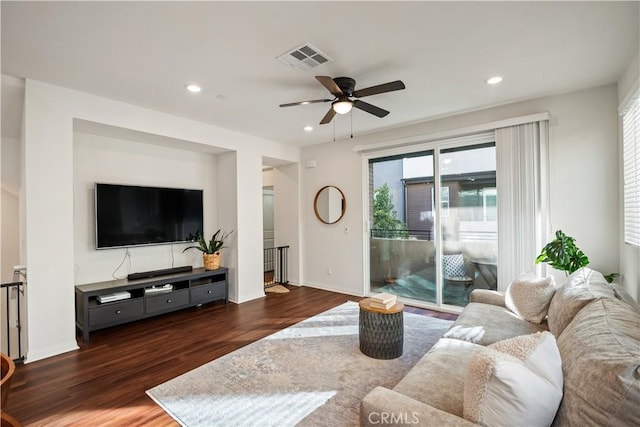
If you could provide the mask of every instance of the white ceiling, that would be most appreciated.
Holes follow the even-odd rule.
[[[2,74],[40,80],[282,142],[304,146],[349,136],[351,124],[356,135],[468,110],[616,82],[639,49],[639,2],[628,2],[166,2],[1,2]],[[351,76],[361,88],[399,79],[405,82],[406,90],[368,97],[364,100],[392,112],[382,119],[355,109],[352,115],[337,116],[332,124],[318,125],[330,104],[278,108],[281,103],[328,97],[328,92],[314,79],[314,75]],[[275,60],[277,56],[308,41],[334,60],[304,73]],[[199,82],[205,90],[196,96],[185,91],[186,83]],[[3,112],[15,106],[3,83]],[[504,81],[495,87],[483,82],[492,75],[503,75]],[[304,125],[313,125],[314,132],[303,132]],[[14,128],[3,122],[3,134]]]

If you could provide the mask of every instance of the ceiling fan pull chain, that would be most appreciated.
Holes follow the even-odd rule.
[[[336,141],[335,136],[335,127],[336,127],[335,125],[336,121],[333,121],[333,142],[335,142]]]
[[[351,131],[350,138],[353,139],[353,112],[352,110],[350,114],[351,126]]]

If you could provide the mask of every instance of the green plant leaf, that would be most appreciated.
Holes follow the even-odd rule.
[[[208,243],[204,238],[202,234],[197,234],[196,238],[198,245],[196,246],[190,246],[184,249],[183,252],[189,249],[196,249],[204,253],[213,254],[217,252],[221,249],[225,247],[224,244],[225,240],[233,233],[233,229],[227,233],[223,233],[219,228],[212,236]]]
[[[567,272],[569,274],[589,264],[589,259],[575,244],[575,239],[563,233],[562,230],[557,230],[555,234],[555,239],[543,247],[535,262],[537,264],[541,262],[547,263],[552,267],[558,270]]]
[[[619,276],[619,273],[611,273],[603,276],[608,283],[612,283],[615,278]]]

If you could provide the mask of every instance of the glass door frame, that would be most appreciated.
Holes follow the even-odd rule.
[[[441,188],[440,159],[440,152],[447,149],[464,147],[495,142],[494,130],[482,133],[452,138],[446,138],[385,149],[366,151],[362,153],[363,213],[363,281],[363,288],[366,295],[372,295],[371,286],[370,269],[371,255],[370,250],[372,225],[370,221],[372,214],[371,209],[370,190],[373,184],[370,180],[369,165],[371,160],[387,157],[407,155],[418,152],[432,151],[434,166],[434,199],[439,202],[433,205],[435,209],[434,224],[434,235],[436,274],[436,303],[402,297],[398,297],[399,300],[410,302],[414,306],[452,313],[460,313],[463,308],[455,305],[443,304],[443,275],[441,267],[436,267],[442,265],[443,243],[440,237],[441,215],[442,208],[440,200]]]

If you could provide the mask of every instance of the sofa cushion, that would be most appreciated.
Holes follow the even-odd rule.
[[[483,289],[474,289],[469,295],[469,302],[474,302],[494,305],[499,306],[506,307],[505,302],[504,293],[495,290]]]
[[[557,340],[563,362],[564,380],[564,397],[554,424],[558,426],[577,426],[592,425],[625,426],[637,425],[640,415],[640,315],[634,307],[615,299],[602,298],[590,303],[579,312]]]
[[[463,413],[463,395],[466,372],[466,366],[470,358],[484,347],[463,341],[441,338],[432,348],[409,372],[392,390],[432,406],[443,411],[462,417]]]
[[[471,421],[485,426],[508,425],[520,425],[525,419],[528,426],[549,426],[552,422],[562,398],[562,372],[560,356],[555,338],[548,332],[516,337],[494,344],[476,353],[469,361],[465,383],[463,409],[465,418]]]
[[[444,337],[463,340],[483,345],[488,345],[509,338],[520,335],[524,335],[546,330],[546,323],[540,324],[531,323],[526,321],[505,307],[495,305],[472,302],[468,304],[449,330],[445,333]]]
[[[558,287],[551,301],[548,312],[548,326],[550,331],[557,337],[558,337],[579,311],[590,302],[598,298],[606,297],[609,298],[616,298],[614,288],[607,283],[602,274],[598,272],[585,267],[578,270],[571,274],[562,285]]]
[[[553,277],[539,278],[530,273],[519,275],[508,287],[505,293],[505,306],[526,320],[535,323],[542,323],[546,317],[551,300],[555,292],[555,282]]]

